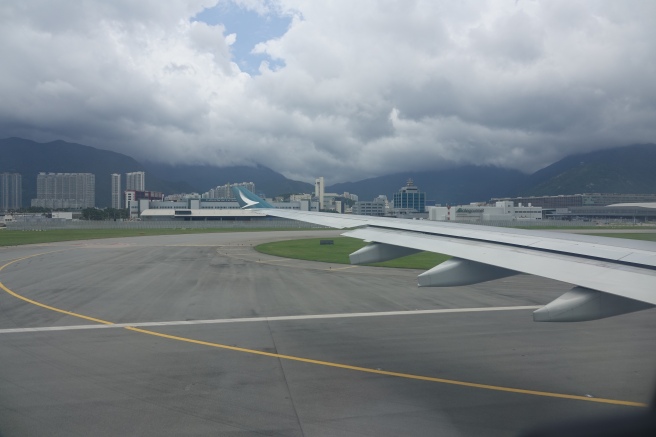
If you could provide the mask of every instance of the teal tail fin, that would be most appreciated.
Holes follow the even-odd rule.
[[[267,208],[275,208],[267,202],[245,188],[237,186],[233,186],[232,190],[236,198],[242,209]]]

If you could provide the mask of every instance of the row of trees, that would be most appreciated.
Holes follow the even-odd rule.
[[[8,213],[20,213],[41,214],[47,214],[52,212],[53,210],[49,208],[41,207],[23,207],[25,208],[16,209],[12,209],[5,211]]]
[[[129,214],[128,209],[121,209],[107,208],[103,209],[91,208],[86,208],[81,211],[81,219],[86,220],[112,220],[129,219]],[[39,207],[28,207],[17,210],[6,211],[8,213],[18,213],[39,214],[43,214],[50,218],[53,212],[58,211],[71,211],[69,210],[54,210],[49,208]]]
[[[114,220],[129,219],[129,214],[128,209],[123,209],[107,208],[103,209],[91,208],[86,208],[81,211],[81,218],[84,220]]]

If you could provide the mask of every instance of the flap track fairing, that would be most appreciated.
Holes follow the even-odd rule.
[[[382,262],[414,254],[420,252],[420,250],[404,247],[374,242],[356,251],[349,255],[350,262],[355,265],[364,264],[368,264]]]
[[[418,287],[444,287],[469,285],[491,280],[498,279],[518,274],[518,272],[490,265],[467,260],[459,258],[452,258],[423,273],[418,276]]]
[[[583,287],[575,287],[542,308],[533,312],[533,319],[537,322],[574,322],[594,320],[651,308],[655,306],[648,303]]]

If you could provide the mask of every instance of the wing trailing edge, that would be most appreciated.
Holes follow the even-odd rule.
[[[437,222],[299,211],[268,209],[260,211],[268,215],[303,221],[335,228],[355,228],[342,234],[372,243],[351,254],[351,263],[356,264],[374,263],[396,258],[420,251],[426,251],[451,255],[452,259],[418,276],[418,286],[452,286],[472,284],[522,273],[540,276],[572,284],[576,287],[534,313],[534,321],[589,321],[656,307],[656,243],[650,242],[551,232],[444,222]],[[257,203],[256,208],[262,208],[264,200],[246,195],[249,200]]]

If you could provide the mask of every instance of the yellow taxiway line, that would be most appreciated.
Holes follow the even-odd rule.
[[[474,388],[520,394],[582,401],[636,407],[647,407],[646,403],[565,394],[491,385],[448,379],[389,371],[318,360],[251,349],[204,341],[161,333],[149,330],[129,326],[122,328],[130,331],[193,344],[238,352],[318,365],[367,373],[416,380]],[[104,320],[53,307],[22,296],[8,288],[0,281],[0,288],[12,296],[31,304],[53,311],[107,325],[112,325],[115,323]],[[13,264],[27,259],[55,252],[56,251],[36,254],[16,259],[0,266],[0,271]]]

